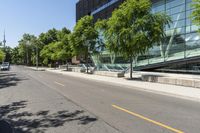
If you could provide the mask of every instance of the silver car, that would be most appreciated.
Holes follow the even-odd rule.
[[[3,62],[1,66],[1,70],[9,70],[10,68],[10,63],[8,62]]]

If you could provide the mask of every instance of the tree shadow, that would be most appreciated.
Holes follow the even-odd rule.
[[[0,106],[0,120],[2,120],[6,121],[14,128],[15,132],[16,133],[33,133],[31,132],[43,133],[49,128],[56,127],[60,127],[62,126],[66,123],[76,121],[78,125],[86,125],[93,122],[97,121],[97,118],[86,115],[85,116],[85,111],[81,110],[76,110],[72,112],[65,110],[59,111],[55,113],[50,113],[50,111],[48,110],[44,110],[34,113],[33,113],[26,111],[21,112],[22,110],[20,109],[26,108],[27,102],[28,101],[21,101],[19,102],[12,102],[14,103],[8,105]],[[0,124],[0,129],[3,128],[5,129],[7,127],[1,127],[2,125],[1,126]]]
[[[2,72],[1,74],[0,72],[0,89],[6,88],[12,86],[16,86],[20,81],[24,80],[28,80],[28,79],[17,76],[15,73],[6,72]]]

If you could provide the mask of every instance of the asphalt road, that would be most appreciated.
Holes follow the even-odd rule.
[[[200,103],[152,93],[143,91],[136,90],[116,85],[112,85],[102,82],[97,82],[85,79],[70,77],[59,74],[48,72],[34,71],[20,66],[17,67],[13,66],[10,72],[0,72],[0,118],[8,122],[17,132],[22,133],[42,132],[53,133],[184,133],[200,133]]]

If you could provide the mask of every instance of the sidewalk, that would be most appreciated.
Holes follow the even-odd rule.
[[[125,86],[131,89],[135,89],[145,91],[151,92],[159,94],[171,96],[181,98],[190,100],[199,101],[200,103],[200,89],[197,88],[180,86],[164,84],[157,83],[147,82],[136,80],[127,80],[127,78],[120,78],[101,76],[97,75],[93,75],[81,73],[72,72],[68,72],[60,70],[51,69],[47,68],[46,71],[63,74],[64,75],[80,78],[83,78],[89,80],[94,80],[100,82],[104,82],[108,83],[112,85],[123,86],[123,87]],[[136,77],[138,77],[138,74],[135,74]],[[197,78],[198,77],[194,75],[194,77],[195,77]],[[176,73],[174,76],[176,75],[177,77]],[[191,77],[193,77],[192,74]]]
[[[27,68],[31,69],[35,71],[44,71],[48,69],[47,67],[37,67],[39,68],[35,67],[30,67],[24,66]]]

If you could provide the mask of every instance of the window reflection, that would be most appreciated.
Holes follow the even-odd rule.
[[[153,48],[149,49],[147,53],[138,57],[136,62],[136,66],[142,66],[150,64],[156,63],[173,60],[182,59],[187,57],[200,56],[199,49],[200,51],[200,34],[196,33],[199,28],[199,27],[192,24],[191,17],[192,10],[191,4],[192,0],[152,0],[153,5],[152,6],[152,12],[154,13],[161,12],[165,12],[171,17],[172,21],[169,28],[167,25],[165,28],[167,37],[161,42],[159,46],[155,45]],[[100,61],[103,63],[108,64],[113,61],[109,54],[100,57]],[[121,57],[116,57],[115,59],[115,63],[120,64],[125,63],[125,59]]]
[[[172,8],[185,3],[185,0],[167,0],[166,8],[168,8],[166,9]]]

